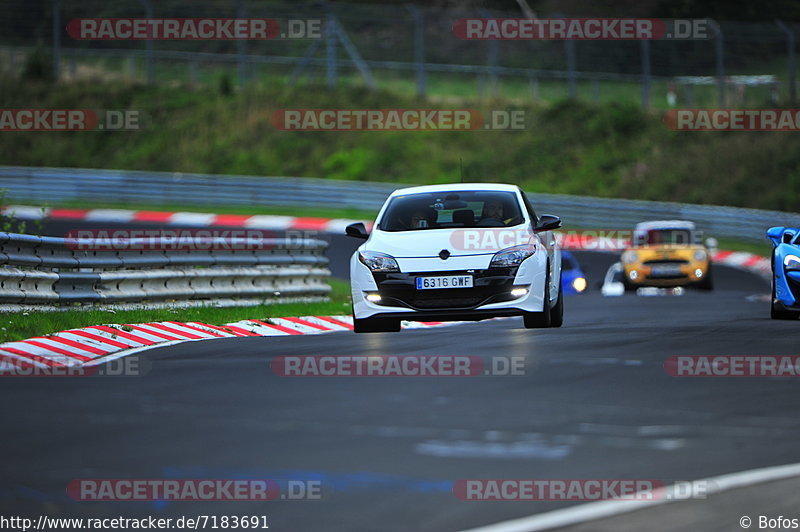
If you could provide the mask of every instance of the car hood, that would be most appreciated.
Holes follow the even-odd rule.
[[[397,258],[421,258],[438,257],[441,250],[447,250],[453,256],[494,255],[499,249],[495,246],[468,246],[464,244],[464,229],[426,229],[428,230],[393,232],[374,231],[365,245],[364,250],[385,253]],[[470,230],[482,234],[483,229]]]

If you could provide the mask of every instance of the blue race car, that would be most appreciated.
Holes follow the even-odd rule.
[[[577,294],[582,293],[586,290],[588,285],[586,277],[574,255],[567,251],[562,251],[562,285],[564,294]]]
[[[796,319],[800,314],[800,228],[771,227],[767,232],[767,236],[772,242],[774,246],[772,257],[772,282],[771,319]]]

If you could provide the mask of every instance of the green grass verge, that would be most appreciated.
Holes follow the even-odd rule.
[[[266,319],[274,317],[314,315],[342,315],[351,313],[351,303],[349,283],[335,279],[328,279],[332,289],[329,302],[276,304],[245,307],[216,308],[212,307],[113,311],[92,309],[40,312],[34,311],[24,312],[8,312],[0,313],[0,342],[20,340],[32,337],[45,335],[68,329],[101,324],[132,324],[157,321],[197,321],[217,325],[248,319]]]
[[[737,206],[790,211],[800,210],[800,156],[793,134],[778,132],[673,132],[664,126],[659,112],[644,112],[632,95],[623,102],[590,103],[562,100],[540,104],[513,99],[432,99],[427,102],[386,90],[370,91],[357,87],[343,87],[333,92],[321,86],[284,87],[279,85],[255,86],[225,94],[212,87],[144,86],[121,82],[67,83],[58,86],[0,80],[0,97],[8,108],[77,108],[138,110],[148,117],[141,132],[7,132],[0,136],[0,164],[102,168],[237,175],[274,175],[320,177],[344,180],[434,184],[460,181],[461,160],[466,179],[515,183],[529,191]],[[273,112],[282,109],[366,109],[424,107],[477,109],[481,111],[524,109],[526,129],[515,131],[280,131],[273,124]],[[114,203],[114,190],[108,191],[107,202]],[[261,206],[254,205],[251,212],[261,212]]]
[[[765,239],[764,244],[750,241],[744,241],[727,238],[718,238],[718,248],[721,250],[725,250],[746,252],[765,257],[771,256],[772,250],[772,245]]]

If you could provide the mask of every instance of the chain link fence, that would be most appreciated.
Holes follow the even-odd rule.
[[[612,41],[462,40],[453,33],[453,23],[462,18],[523,18],[523,13],[401,5],[260,2],[253,0],[200,0],[189,3],[176,0],[126,0],[111,3],[103,0],[8,0],[0,27],[2,69],[14,77],[22,74],[37,48],[60,80],[103,78],[142,82],[216,83],[277,85],[324,84],[332,88],[350,85],[385,88],[425,97],[445,95],[516,98],[522,100],[550,100],[569,97],[599,101],[641,101],[644,106],[753,106],[791,102],[795,99],[795,37],[800,26],[779,21],[758,23],[720,22],[716,38],[697,40]],[[282,32],[291,28],[288,21],[306,21],[298,26],[306,36],[265,40],[77,40],[66,29],[71,20],[90,18],[145,18],[269,18],[279,21]]]

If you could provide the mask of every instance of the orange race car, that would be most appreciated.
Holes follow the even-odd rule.
[[[680,287],[691,286],[708,290],[713,289],[713,282],[711,256],[706,244],[700,241],[700,236],[693,222],[676,220],[642,222],[636,225],[631,244],[622,255],[622,263],[624,271],[623,283],[626,290],[634,290],[640,287]]]

